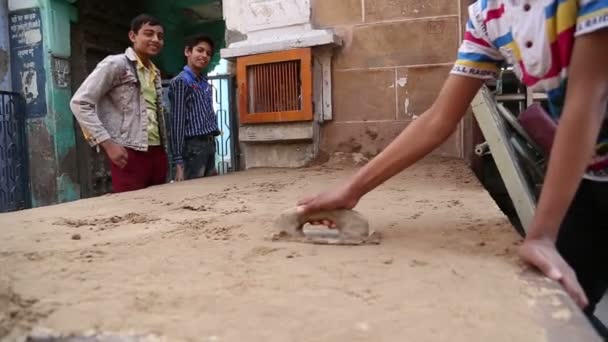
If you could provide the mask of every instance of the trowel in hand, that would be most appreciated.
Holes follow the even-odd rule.
[[[376,244],[380,243],[381,237],[378,232],[370,231],[368,220],[359,212],[352,210],[337,210],[316,212],[311,214],[299,215],[295,207],[281,213],[274,223],[275,228],[275,232],[272,236],[272,241],[288,241],[317,244],[338,245],[353,245]],[[321,221],[328,220],[333,222],[337,225],[335,229],[306,229],[305,225],[310,222]]]

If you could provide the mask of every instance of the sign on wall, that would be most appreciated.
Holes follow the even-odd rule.
[[[26,118],[36,118],[45,116],[47,112],[45,85],[46,87],[46,79],[44,67],[42,26],[39,8],[32,8],[22,10],[14,11],[9,14],[9,21],[11,56],[12,84],[14,90],[20,92],[24,98]]]

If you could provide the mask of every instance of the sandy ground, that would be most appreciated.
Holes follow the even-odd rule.
[[[154,333],[176,341],[545,341],[545,333],[530,318],[531,289],[518,275],[523,271],[514,253],[520,238],[462,161],[432,158],[401,174],[364,198],[357,208],[369,218],[373,228],[383,234],[383,243],[377,246],[337,247],[269,241],[274,217],[304,195],[328,188],[356,170],[342,158],[323,166],[296,170],[257,170],[178,184],[171,184],[128,194],[107,196],[51,207],[0,215],[0,338],[13,341],[33,327],[45,327],[61,332],[78,332],[90,329]]]

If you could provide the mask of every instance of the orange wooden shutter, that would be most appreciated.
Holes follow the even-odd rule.
[[[298,49],[250,56],[237,58],[237,67],[238,97],[241,123],[259,123],[309,121],[313,119],[312,91],[312,73],[311,48]]]

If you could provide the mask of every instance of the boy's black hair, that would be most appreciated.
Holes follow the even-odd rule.
[[[138,32],[145,24],[149,24],[151,26],[160,26],[164,28],[164,27],[160,21],[156,18],[148,14],[141,14],[136,17],[132,19],[131,23],[130,28],[134,33],[138,33]]]
[[[206,43],[210,46],[212,50],[212,55],[215,51],[215,44],[213,40],[210,37],[203,34],[199,34],[199,35],[194,36],[186,40],[186,48],[187,50],[191,50],[196,46],[202,42]]]

